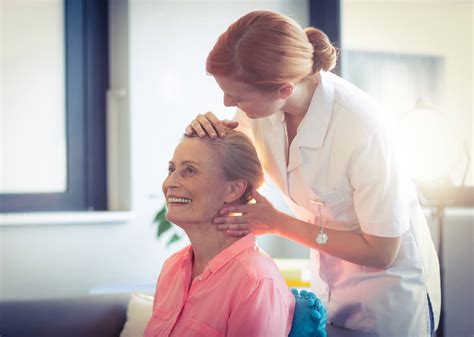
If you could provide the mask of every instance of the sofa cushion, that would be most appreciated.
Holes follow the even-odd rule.
[[[127,312],[127,320],[123,329],[119,337],[142,337],[144,333],[145,328],[152,314],[153,302],[153,296],[141,294],[132,294],[130,300]]]
[[[6,301],[0,302],[0,333],[2,337],[62,337],[66,336],[75,337],[118,337],[125,323],[127,306],[130,295],[118,295],[98,295],[64,299],[31,300],[21,301]]]

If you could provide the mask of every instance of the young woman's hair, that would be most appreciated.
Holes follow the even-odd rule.
[[[243,179],[247,181],[247,186],[246,190],[239,200],[240,204],[247,204],[252,198],[252,189],[260,187],[264,179],[263,169],[254,146],[248,137],[244,133],[229,128],[225,128],[225,136],[213,139],[209,137],[199,138],[204,142],[210,145],[214,152],[217,161],[216,165],[218,165],[227,181],[231,181],[239,179]],[[198,137],[195,133],[193,135],[184,137]]]
[[[283,83],[292,82],[296,83],[308,77],[318,74],[321,69],[328,71],[332,70],[336,65],[337,51],[328,38],[326,34],[316,28],[310,27],[303,30],[297,23],[288,17],[280,14],[268,11],[255,11],[247,14],[237,20],[221,35],[208,56],[206,63],[206,70],[210,75],[225,76],[230,76],[235,79],[254,86],[262,90],[274,90],[279,88]]]

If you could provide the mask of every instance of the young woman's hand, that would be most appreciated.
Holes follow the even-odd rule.
[[[224,136],[224,127],[232,128],[233,129],[238,126],[238,122],[229,120],[219,120],[211,111],[206,113],[197,115],[195,119],[188,125],[185,131],[186,135],[191,135],[195,133],[200,137],[208,136],[212,138]]]
[[[279,211],[264,197],[255,190],[252,190],[252,197],[256,202],[251,204],[230,206],[224,207],[220,212],[220,216],[214,219],[218,231],[226,231],[228,236],[235,236],[239,237],[247,235],[251,232],[257,235],[268,234],[272,233],[274,234],[278,233],[282,221],[284,221],[285,214]]]

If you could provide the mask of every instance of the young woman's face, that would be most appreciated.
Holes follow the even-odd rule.
[[[162,188],[165,195],[168,209],[167,218],[172,222],[178,225],[186,225],[210,222],[216,217],[223,205],[225,200],[227,183],[222,175],[214,154],[210,145],[197,138],[185,138],[176,148],[172,159],[169,163],[169,168],[168,175],[163,184]]]
[[[242,110],[249,118],[254,119],[270,116],[278,111],[282,110],[285,101],[279,97],[278,92],[266,92],[259,90],[254,87],[240,81],[236,81],[229,77],[219,76],[213,76],[224,93],[224,105],[227,107],[235,106]]]

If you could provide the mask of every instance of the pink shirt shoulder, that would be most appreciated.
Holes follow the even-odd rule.
[[[171,256],[165,263],[157,283],[153,313],[145,331],[144,337],[171,337],[202,336],[210,337],[217,336],[238,337],[243,336],[254,337],[283,337],[288,335],[293,317],[294,305],[294,298],[284,281],[276,265],[268,255],[255,245],[255,236],[249,234],[222,251],[210,261],[201,275],[191,280],[192,262],[192,247],[189,246]]]

